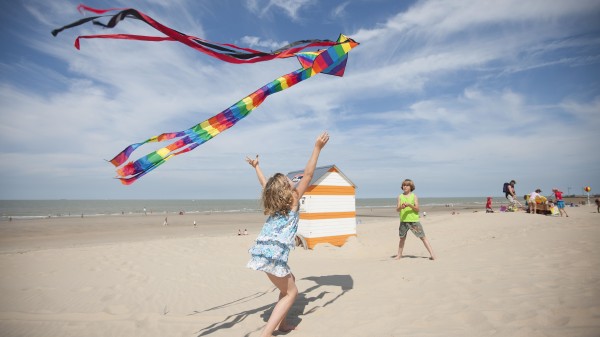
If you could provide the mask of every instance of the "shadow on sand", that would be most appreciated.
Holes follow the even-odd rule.
[[[301,316],[305,316],[310,314],[333,303],[353,288],[353,278],[349,275],[330,275],[326,276],[312,276],[301,279],[301,281],[309,281],[314,282],[314,285],[300,292],[288,314],[287,319],[290,324],[297,325],[302,321]],[[275,303],[273,303],[256,308],[229,315],[219,322],[211,324],[203,328],[196,332],[198,337],[206,336],[223,329],[228,329],[243,321],[249,316],[259,314],[262,319],[266,322],[270,316]],[[257,299],[270,293],[275,293],[274,300],[276,300],[277,290],[275,287],[268,291],[256,293],[222,305],[200,311],[195,311],[189,315],[198,315],[203,313],[237,305]],[[252,331],[244,336],[248,336]]]
[[[430,259],[430,257],[424,256],[406,255],[403,254],[402,257],[402,259],[408,258],[415,259],[415,258],[422,259]],[[398,255],[397,254],[395,255],[390,256],[390,258],[395,259],[396,259]]]

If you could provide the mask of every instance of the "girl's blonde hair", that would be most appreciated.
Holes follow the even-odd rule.
[[[264,214],[269,216],[277,214],[286,215],[290,212],[293,202],[293,191],[288,179],[283,173],[277,173],[269,179],[266,184],[262,194],[262,202],[264,209]]]
[[[414,183],[411,179],[406,179],[402,182],[402,186],[406,186],[404,185],[410,186],[411,190],[411,192],[415,190],[416,189]]]

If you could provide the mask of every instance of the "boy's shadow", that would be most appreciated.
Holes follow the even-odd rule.
[[[320,308],[326,307],[334,302],[350,290],[353,289],[353,278],[349,275],[330,275],[326,276],[318,276],[308,277],[301,279],[311,281],[316,284],[305,290],[299,294],[289,312],[287,318],[288,322],[292,325],[298,325],[302,320],[299,316],[304,316],[315,312]],[[209,335],[222,329],[228,329],[241,322],[251,315],[258,314],[266,323],[270,316],[275,303],[273,303],[253,309],[247,310],[234,314],[228,316],[220,322],[214,323],[198,331],[198,337]],[[256,293],[247,297],[215,307],[201,311],[196,311],[189,315],[194,315],[250,301],[269,293],[278,293],[276,288],[266,292]],[[308,305],[322,299],[329,294],[336,294],[333,298],[322,304],[317,305],[305,311]],[[330,286],[339,287],[340,290],[330,291],[318,288]],[[312,296],[308,294],[314,291],[319,292]]]

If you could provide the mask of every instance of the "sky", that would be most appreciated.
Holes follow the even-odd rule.
[[[49,31],[85,17],[77,11],[78,1],[21,0],[0,2],[0,175],[0,199],[243,199],[259,197],[260,188],[253,170],[243,159],[258,154],[265,175],[303,169],[318,135],[326,129],[332,137],[320,156],[318,166],[335,164],[357,187],[356,198],[396,198],[403,179],[413,179],[418,197],[469,197],[502,196],[502,184],[514,178],[518,196],[539,188],[548,196],[554,186],[569,194],[583,194],[583,187],[590,186],[593,192],[600,192],[600,2],[596,0],[450,0],[353,0],[347,1],[289,0],[183,0],[109,1],[91,0],[83,3],[94,8],[119,8],[132,6],[173,29],[211,41],[270,51],[297,40],[316,39],[336,40],[341,32],[361,44],[350,52],[344,78],[320,74],[271,97],[239,123],[193,151],[170,160],[128,187],[115,180],[115,168],[106,161],[129,145],[162,133],[184,130],[216,114],[276,78],[300,68],[295,57],[245,65],[223,63],[176,42],[146,42],[98,39],[81,41],[81,51],[72,47],[77,35],[120,33],[161,35],[142,22],[130,19],[109,30],[90,24],[68,29],[54,38]],[[155,144],[142,147],[136,153],[140,156],[158,148]]]

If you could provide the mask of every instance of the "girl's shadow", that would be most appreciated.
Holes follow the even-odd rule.
[[[405,258],[410,258],[414,259],[415,258],[419,258],[430,259],[429,257],[423,256],[406,255],[402,255],[403,260]],[[389,258],[396,259],[398,255],[394,255]]]
[[[330,275],[326,276],[321,276],[307,277],[300,280],[313,281],[315,285],[298,294],[297,298],[289,312],[287,318],[291,325],[298,325],[302,320],[299,316],[305,316],[315,312],[320,308],[326,307],[337,300],[347,292],[353,288],[353,278],[349,275]],[[228,316],[220,322],[214,323],[198,331],[198,337],[202,336],[206,336],[222,329],[228,329],[243,321],[248,317],[255,314],[259,314],[263,321],[267,322],[271,314],[275,303],[248,310],[233,314]],[[268,293],[276,292],[276,288],[269,291],[255,294],[215,307],[201,311],[196,311],[190,315],[200,314],[207,311],[215,310],[250,301],[263,296]],[[322,304],[317,305],[305,311],[308,305],[323,299],[326,295],[332,293],[337,294],[333,298]],[[319,289],[325,286],[328,287],[339,287],[339,290],[331,291]],[[309,294],[314,291],[318,291],[317,295],[309,296]]]

